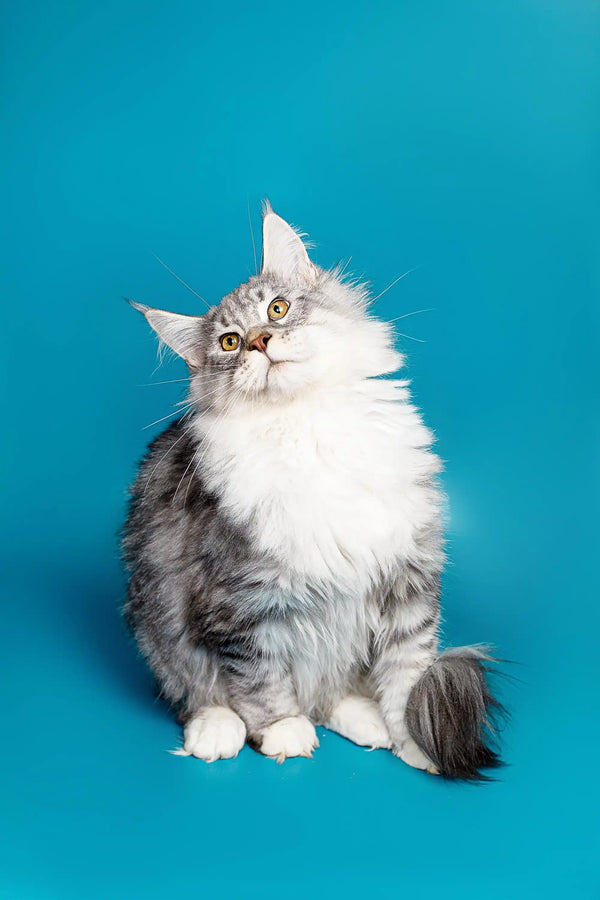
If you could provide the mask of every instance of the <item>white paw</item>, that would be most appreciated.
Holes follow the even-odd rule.
[[[396,753],[405,763],[412,767],[426,771],[430,774],[439,775],[439,771],[418,746],[412,738],[408,737],[402,744]]]
[[[391,748],[390,736],[376,701],[356,695],[352,695],[344,698],[334,709],[332,715],[326,723],[327,728],[336,732],[358,745],[373,748]]]
[[[192,755],[207,762],[235,757],[243,747],[246,735],[246,728],[240,717],[230,709],[225,707],[205,707],[200,714],[190,721],[184,728],[184,748],[173,752],[178,755],[188,756]]]
[[[311,757],[314,749],[319,745],[314,726],[304,715],[287,717],[275,722],[263,731],[260,752],[265,755],[276,759],[279,764],[289,757]]]

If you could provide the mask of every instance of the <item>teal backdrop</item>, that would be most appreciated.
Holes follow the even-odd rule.
[[[154,900],[173,897],[346,898],[590,898],[598,896],[598,357],[599,60],[600,6],[591,0],[428,0],[279,3],[35,0],[2,4],[1,364],[3,381],[1,623],[2,688],[0,894],[7,900]],[[492,642],[514,665],[501,690],[514,715],[502,738],[509,767],[488,787],[450,784],[409,769],[385,751],[369,753],[324,730],[316,758],[277,765],[246,747],[237,759],[210,765],[169,755],[180,734],[168,710],[154,700],[151,679],[123,628],[118,611],[124,588],[116,538],[137,459],[184,392],[184,366],[175,360],[158,367],[154,337],[122,297],[191,314],[204,308],[154,257],[154,253],[211,303],[255,271],[249,217],[258,241],[261,198],[315,239],[314,259],[327,266],[352,256],[348,269],[371,280],[377,294],[406,271],[414,270],[379,298],[376,311],[389,318],[428,309],[399,323],[415,395],[437,436],[449,501],[449,557],[444,589],[445,643]]]

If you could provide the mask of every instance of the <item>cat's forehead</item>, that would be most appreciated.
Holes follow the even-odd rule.
[[[238,320],[256,317],[257,309],[277,296],[282,295],[283,287],[272,279],[261,276],[253,276],[249,281],[239,286],[232,292],[224,297],[215,308],[213,318],[215,322],[222,322],[226,320]]]

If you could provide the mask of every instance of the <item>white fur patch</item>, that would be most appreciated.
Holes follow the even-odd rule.
[[[437,459],[428,449],[431,437],[397,385],[372,380],[349,388],[314,390],[292,401],[237,408],[236,414],[213,422],[204,473],[210,488],[220,492],[225,509],[237,523],[250,526],[257,546],[292,574],[352,585],[364,594],[374,575],[395,565],[398,557],[410,557],[415,534],[431,525],[438,516],[438,497],[428,488],[425,480],[440,468]]]
[[[265,755],[276,759],[278,763],[282,763],[288,757],[312,757],[313,750],[319,746],[319,744],[314,727],[306,717],[302,716],[287,717],[276,722],[264,730],[260,751]]]
[[[207,707],[184,727],[184,748],[173,752],[177,755],[192,756],[207,762],[235,757],[243,747],[246,735],[246,728],[240,717],[230,709],[225,707]]]
[[[372,749],[381,748],[391,749],[391,739],[379,708],[376,702],[365,697],[354,695],[344,698],[335,708],[330,718],[325,724],[327,728],[340,734],[357,745],[368,747]]]
[[[196,421],[196,428],[207,436],[203,473],[207,488],[219,495],[223,511],[250,535],[253,546],[264,558],[263,581],[270,588],[247,599],[263,613],[267,604],[272,608],[285,608],[289,614],[285,632],[260,635],[266,648],[280,641],[290,641],[292,675],[300,704],[309,714],[327,703],[328,687],[343,684],[355,660],[365,659],[376,617],[368,598],[380,579],[397,571],[398,561],[418,555],[417,538],[436,525],[439,514],[439,495],[430,481],[440,465],[429,448],[432,437],[409,402],[403,385],[370,378],[347,386],[312,388],[291,399],[239,404],[233,415]],[[322,601],[315,614],[315,585]]]
[[[404,742],[397,755],[408,765],[415,768],[426,771],[430,774],[439,775],[439,771],[420,749],[413,739],[409,737]]]
[[[403,561],[422,558],[422,537],[438,527],[441,499],[434,482],[441,465],[431,450],[432,437],[410,400],[406,382],[379,378],[398,369],[403,359],[393,350],[391,327],[367,314],[365,289],[342,283],[334,274],[316,270],[318,278],[311,286],[292,280],[282,291],[291,304],[284,326],[273,328],[267,354],[241,351],[227,390],[209,386],[219,402],[203,404],[200,399],[206,384],[202,371],[191,383],[199,404],[193,423],[200,449],[192,471],[200,471],[205,489],[219,498],[219,510],[247,536],[254,555],[262,560],[259,586],[245,597],[248,608],[266,623],[254,633],[262,652],[290,659],[290,674],[300,708],[317,720],[331,700],[349,690],[350,676],[357,663],[365,663],[380,625],[375,589],[396,576]],[[288,269],[307,259],[300,238],[268,208],[265,218],[265,261]],[[268,325],[268,295],[241,306],[239,333]],[[301,310],[306,289],[314,295],[314,302],[305,304],[305,318],[294,326],[296,303]],[[417,626],[424,612],[406,612],[406,627]],[[312,734],[308,746],[292,741],[300,754],[313,751]],[[270,755],[285,758],[289,753],[276,742]]]

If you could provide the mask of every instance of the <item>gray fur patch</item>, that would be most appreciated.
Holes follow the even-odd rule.
[[[485,675],[494,659],[484,647],[461,647],[448,650],[441,654],[416,683],[409,696],[406,713],[407,726],[413,739],[434,763],[444,777],[474,781],[490,779],[479,770],[498,767],[503,764],[490,744],[497,722],[506,713],[501,704],[491,694]]]
[[[304,715],[314,723],[328,721],[333,708],[347,695],[360,693],[377,702],[394,752],[419,769],[431,762],[447,777],[477,779],[482,768],[498,766],[498,757],[486,742],[486,731],[499,707],[484,679],[491,657],[473,647],[436,655],[440,617],[440,575],[444,563],[438,457],[431,450],[432,437],[410,400],[405,382],[379,378],[398,369],[403,359],[393,350],[391,327],[369,315],[367,291],[311,264],[298,237],[283,220],[271,217],[268,227],[268,266],[200,317],[184,317],[136,304],[163,341],[187,360],[190,370],[190,409],[152,442],[135,479],[122,540],[130,578],[124,613],[164,695],[186,723],[210,706],[230,707],[243,721],[249,743],[260,748],[264,731],[282,720]],[[274,317],[269,312],[275,298],[286,299],[287,311]],[[253,335],[264,332],[261,353],[253,352]]]

